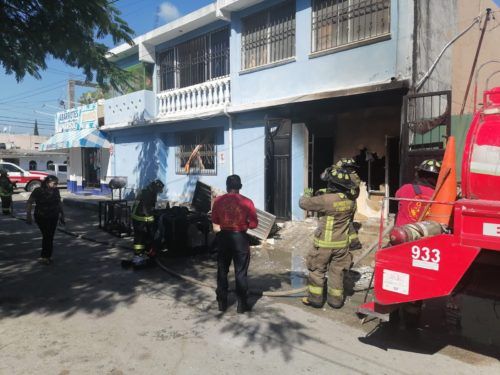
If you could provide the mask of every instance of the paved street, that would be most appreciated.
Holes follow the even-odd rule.
[[[156,268],[142,272],[123,271],[118,263],[127,251],[83,240],[61,233],[56,233],[54,263],[48,267],[37,264],[40,236],[37,228],[17,219],[0,217],[0,357],[0,374],[234,374],[281,374],[285,373],[344,374],[415,374],[428,373],[451,374],[491,374],[500,372],[500,364],[488,350],[471,350],[450,345],[424,333],[412,333],[360,325],[357,319],[344,320],[342,312],[304,309],[296,299],[258,299],[251,313],[241,316],[236,314],[234,304],[224,316],[217,312],[213,290],[181,281]],[[92,216],[86,210],[70,210],[68,227]]]

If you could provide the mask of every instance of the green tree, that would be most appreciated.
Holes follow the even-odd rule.
[[[95,103],[100,99],[105,99],[109,97],[109,95],[105,94],[108,92],[104,92],[101,88],[96,90],[83,93],[77,101],[81,104],[90,104]]]
[[[121,42],[133,44],[132,36],[134,32],[120,16],[121,12],[113,5],[118,0],[0,0],[0,63],[8,74],[14,74],[18,82],[27,74],[40,79],[40,72],[47,68],[46,59],[50,56],[63,61],[70,66],[82,69],[88,81],[95,81],[105,88],[108,83],[114,88],[126,85],[128,74],[106,58],[109,49],[104,43],[105,38],[110,37],[115,45]]]

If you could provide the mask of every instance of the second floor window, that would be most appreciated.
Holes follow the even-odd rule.
[[[358,42],[389,34],[390,30],[390,6],[391,0],[313,0],[312,26],[313,34],[312,52],[317,52],[346,45],[350,43]]]
[[[295,56],[295,1],[287,1],[284,3],[243,19],[242,48],[242,69],[249,69],[268,64],[289,58]]]
[[[159,54],[158,58],[159,62],[159,89],[162,91],[195,85],[213,79],[229,75],[229,28],[224,28],[180,44],[173,48]]]

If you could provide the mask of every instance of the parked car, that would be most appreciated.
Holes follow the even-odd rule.
[[[67,164],[63,164],[51,163],[53,164],[49,164],[47,168],[47,172],[52,175],[55,175],[59,180],[59,184],[62,185],[67,185]]]
[[[37,187],[41,186],[41,183],[48,174],[48,173],[36,171],[27,171],[12,163],[6,162],[0,162],[0,169],[5,169],[8,173],[10,181],[16,184],[18,188],[23,188],[27,191],[31,192]]]

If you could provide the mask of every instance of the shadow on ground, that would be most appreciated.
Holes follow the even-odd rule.
[[[80,240],[70,236],[58,233],[54,241],[54,263],[47,267],[36,262],[39,255],[41,236],[36,225],[29,226],[21,220],[1,218],[0,223],[0,272],[1,276],[0,289],[0,318],[15,317],[32,313],[47,314],[63,314],[67,318],[80,311],[98,315],[109,314],[119,307],[128,305],[134,302],[138,295],[138,289],[144,281],[161,283],[164,278],[163,272],[157,271],[145,274],[136,274],[123,271],[120,266],[121,257],[127,255],[123,251],[108,248],[96,243]]]
[[[308,327],[288,317],[285,311],[271,307],[269,301],[255,305],[260,296],[253,296],[250,300],[254,310],[244,315],[236,315],[233,294],[230,300],[232,305],[224,315],[218,312],[213,289],[189,283],[169,275],[159,268],[155,268],[136,272],[121,269],[119,260],[130,255],[129,251],[108,248],[98,243],[86,241],[57,232],[54,244],[54,263],[48,267],[37,263],[41,236],[36,225],[29,226],[23,221],[11,218],[0,218],[0,276],[0,318],[14,318],[31,314],[47,315],[60,313],[65,320],[78,313],[92,314],[98,317],[108,315],[121,308],[131,307],[140,296],[147,298],[173,300],[193,308],[193,313],[185,319],[193,319],[193,328],[201,324],[218,324],[221,334],[231,334],[244,342],[245,346],[257,345],[267,352],[276,351],[287,361],[292,360],[294,351],[308,341],[318,341],[308,333]],[[169,259],[177,268],[206,284],[213,284],[215,279],[215,262],[209,255],[203,254],[196,257]],[[288,275],[284,273],[275,275],[271,273],[250,278],[250,283],[279,289]],[[69,221],[74,229],[84,230],[91,215],[87,217],[80,212],[79,216],[73,216],[68,209]],[[185,268],[188,263],[196,264],[196,267]]]

